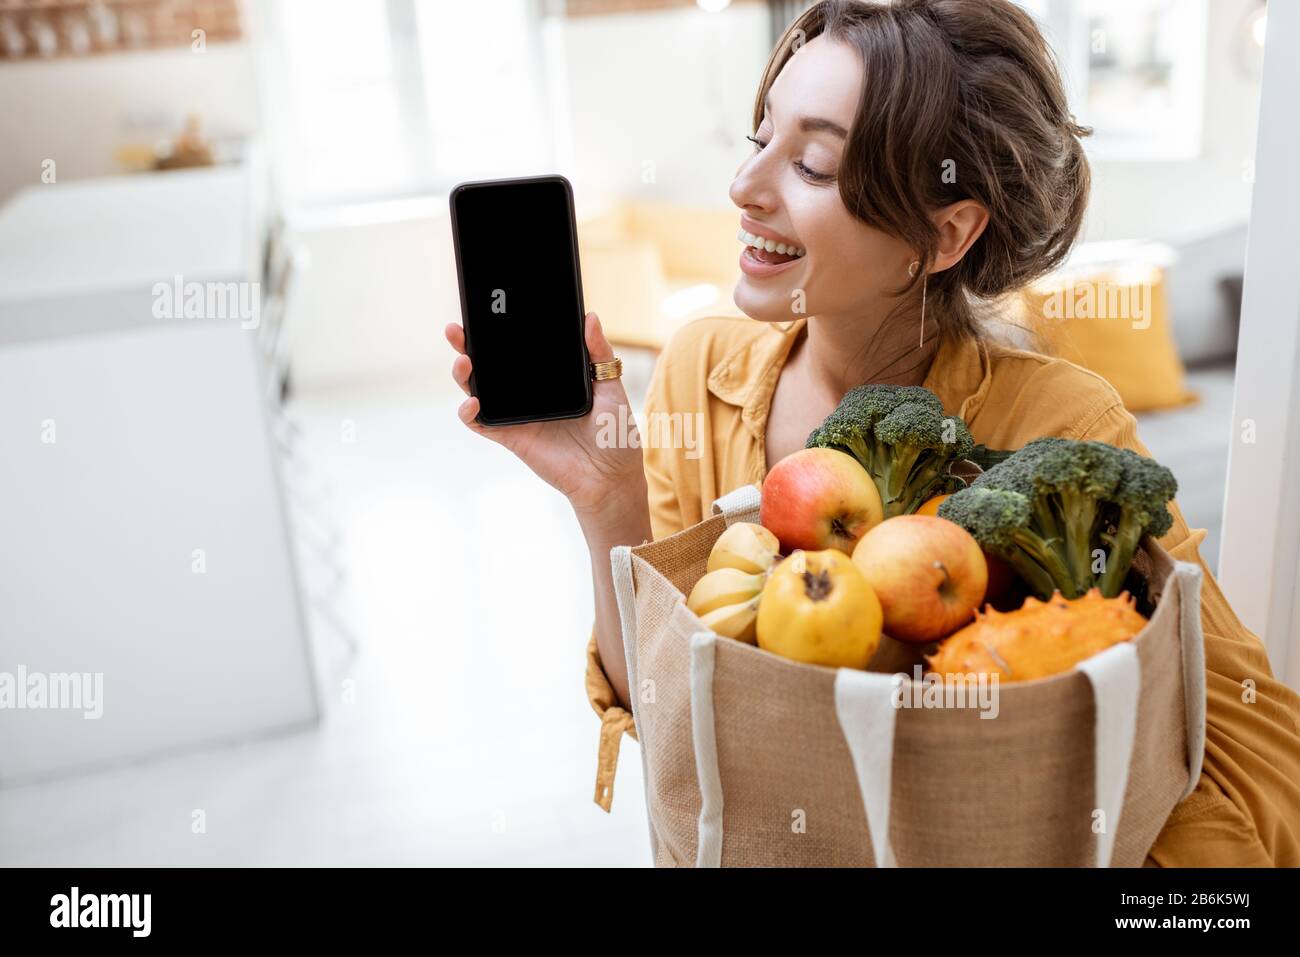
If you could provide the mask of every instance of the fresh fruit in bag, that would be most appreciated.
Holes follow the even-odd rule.
[[[723,567],[710,572],[701,577],[692,590],[687,600],[687,607],[696,614],[702,616],[720,607],[745,602],[758,596],[764,587],[765,574],[750,574],[737,569]]]
[[[751,574],[766,572],[775,564],[779,557],[780,546],[776,536],[770,531],[759,524],[747,522],[736,522],[727,527],[712,547],[707,563],[707,569],[710,573],[723,568],[732,568]]]
[[[755,644],[756,622],[761,598],[757,596],[744,602],[721,606],[701,616],[701,620],[709,629],[722,636],[751,644]]]
[[[875,592],[883,609],[885,633],[899,640],[922,643],[939,640],[971,620],[985,595],[988,578],[984,555],[975,539],[962,527],[939,517],[917,514],[889,518],[866,534],[855,548],[852,559]]]
[[[760,648],[793,660],[832,667],[865,668],[880,643],[882,616],[880,603],[870,585],[848,557],[836,549],[817,551],[797,550],[773,569],[763,590],[757,617],[757,642]]]
[[[851,456],[835,449],[814,448],[796,451],[778,461],[763,480],[760,519],[763,526],[774,533],[785,551],[835,548],[848,555],[862,535],[883,519],[880,495],[872,478]]]
[[[1006,613],[989,610],[978,614],[975,622],[946,639],[927,661],[932,671],[946,675],[997,674],[1000,681],[1024,681],[1066,672],[1082,661],[1119,642],[1131,640],[1148,622],[1136,609],[1134,600],[1126,593],[1108,600],[1095,588],[1082,597],[1068,600],[1057,594],[1045,603],[1030,596],[1019,610]]]

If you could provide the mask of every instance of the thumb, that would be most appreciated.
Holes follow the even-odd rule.
[[[599,318],[595,312],[587,312],[585,319],[585,338],[591,362],[602,362],[611,360],[615,357],[613,349],[603,331]]]

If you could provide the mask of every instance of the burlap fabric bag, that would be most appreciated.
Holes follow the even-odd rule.
[[[1141,564],[1156,611],[1140,635],[1086,661],[1075,671],[1045,679],[1000,685],[996,718],[982,718],[980,709],[895,707],[898,663],[872,662],[880,671],[839,670],[796,663],[709,632],[684,603],[721,531],[733,521],[758,521],[759,489],[749,485],[713,503],[714,517],[661,541],[611,551],[642,762],[654,862],[662,866],[1140,866],[1174,806],[1193,789],[1199,777],[1204,745],[1205,695],[1198,566],[1175,561],[1153,541],[1144,541]]]

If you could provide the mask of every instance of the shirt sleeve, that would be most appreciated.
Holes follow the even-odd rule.
[[[1202,774],[1195,791],[1175,808],[1149,853],[1150,863],[1168,867],[1300,866],[1300,696],[1273,676],[1264,645],[1236,617],[1197,548],[1206,531],[1189,528],[1176,504],[1171,504],[1173,527],[1159,542],[1176,559],[1198,564],[1202,570],[1201,613],[1205,647],[1207,704],[1205,753]],[[1102,414],[1084,436],[1150,455],[1137,436],[1136,419],[1118,404]]]
[[[614,781],[623,733],[637,739],[634,716],[619,704],[613,688],[603,668],[593,628],[587,647],[586,688],[589,702],[601,721],[594,801],[608,813],[612,805]],[[656,541],[683,528],[679,498],[672,477],[674,448],[665,446],[643,448],[644,469],[647,483],[652,535]],[[667,373],[668,360],[665,352],[656,364],[648,389],[645,407],[646,414],[668,410]]]

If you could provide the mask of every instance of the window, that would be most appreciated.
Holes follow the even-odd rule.
[[[454,5],[434,0],[273,0],[260,26],[268,99],[268,133],[279,179],[290,203],[312,205],[444,191],[461,179],[536,172],[548,167],[551,159],[537,10],[533,0],[484,0]]]
[[[1094,135],[1086,143],[1090,154],[1103,159],[1178,159],[1195,157],[1200,151],[1206,53],[1207,13],[1205,0],[1024,0],[1021,4],[1038,19],[1055,50],[1065,74],[1073,109],[1079,122],[1094,128]]]

